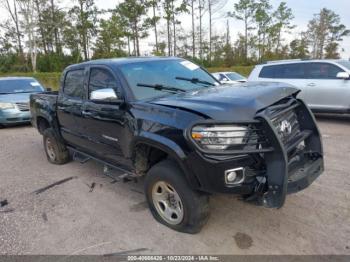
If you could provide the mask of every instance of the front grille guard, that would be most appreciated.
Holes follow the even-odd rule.
[[[312,157],[322,157],[323,155],[321,136],[314,117],[310,110],[302,100],[291,99],[286,103],[272,106],[256,115],[257,120],[261,121],[271,146],[273,150],[264,154],[266,166],[267,190],[261,197],[261,201],[264,206],[272,208],[278,208],[282,207],[285,201],[288,189],[288,178],[293,154],[292,153],[299,144],[304,140],[305,147],[302,153],[312,155]],[[295,138],[291,143],[284,144],[277,131],[272,121],[273,115],[282,113],[289,110],[295,110],[298,109],[298,119],[301,131],[299,136]]]

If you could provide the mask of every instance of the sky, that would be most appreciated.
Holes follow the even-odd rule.
[[[285,38],[288,42],[298,37],[300,32],[306,30],[308,21],[312,19],[313,15],[319,12],[321,8],[325,7],[332,10],[341,17],[341,22],[348,28],[350,28],[350,17],[349,13],[350,7],[350,0],[284,0],[292,10],[295,17],[293,23],[297,26],[290,35],[286,35]],[[227,0],[227,3],[214,14],[213,25],[214,23],[214,32],[222,34],[226,29],[226,13],[233,10],[234,3],[238,2],[240,0]],[[231,37],[233,42],[236,38],[238,32],[243,32],[243,22],[232,19],[229,19]],[[142,40],[140,44],[141,50],[143,54],[147,54],[152,50],[154,43],[154,35],[150,31],[150,36],[146,39]],[[120,0],[95,0],[97,7],[103,9],[114,8]],[[341,44],[341,48],[345,50],[340,52],[342,58],[349,59],[350,57],[350,37],[346,37]],[[190,30],[191,23],[190,16],[188,15],[180,18],[182,27],[187,30]],[[71,6],[74,0],[60,0],[64,5]],[[275,9],[281,1],[275,0],[269,0]],[[207,18],[206,15],[203,19],[204,30],[208,28]],[[4,11],[0,9],[0,22],[5,17],[2,15]],[[165,30],[164,23],[159,26],[159,28]]]
[[[291,40],[297,37],[301,31],[306,30],[308,21],[312,19],[313,15],[319,12],[321,8],[325,7],[332,10],[341,17],[341,21],[346,27],[350,28],[350,16],[349,12],[350,8],[350,0],[284,0],[292,10],[295,17],[293,23],[297,26],[291,35],[285,36],[286,40]],[[238,0],[227,0],[226,5],[215,14],[214,24],[215,30],[218,34],[226,31],[226,20],[225,15],[228,11],[232,11],[234,3],[238,2]],[[243,23],[234,19],[230,19],[230,29],[232,41],[234,41],[238,32],[243,32]],[[350,57],[350,37],[346,37],[341,44],[341,48],[345,50],[341,52],[342,58],[349,59]],[[118,1],[104,0],[95,0],[98,7],[103,8],[113,8]],[[151,33],[149,39],[141,41],[141,49],[146,50],[150,50],[155,38]],[[188,16],[181,18],[183,28],[190,30],[190,17]],[[275,9],[280,3],[282,1],[274,0],[269,0]],[[204,26],[208,27],[208,23],[205,23],[207,19],[205,17],[204,20]]]

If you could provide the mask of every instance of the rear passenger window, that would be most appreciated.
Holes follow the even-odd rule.
[[[305,77],[305,64],[301,63],[298,63],[294,64],[290,64],[281,66],[281,69],[279,73],[280,74],[279,78],[298,79],[304,79]]]
[[[260,73],[259,77],[262,78],[270,78],[291,79],[303,79],[306,77],[305,68],[305,64],[303,63],[297,63],[293,64],[277,65],[268,66],[264,66]]]
[[[264,66],[261,71],[259,75],[260,78],[275,78],[275,72],[278,68],[277,67],[279,66]]]
[[[63,93],[68,96],[70,97],[82,99],[83,98],[84,90],[84,70],[82,69],[78,69],[80,70],[76,70],[68,71],[65,78]]]
[[[345,72],[342,69],[332,64],[326,63],[310,63],[308,69],[308,73],[307,78],[312,79],[337,79],[337,77],[336,77],[339,72]]]

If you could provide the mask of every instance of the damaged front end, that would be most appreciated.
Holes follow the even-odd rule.
[[[210,137],[206,140],[200,138],[201,134],[209,136],[211,128],[200,129],[196,126],[210,126],[210,123],[197,123],[191,128],[192,132],[186,135],[196,147],[195,153],[190,154],[187,160],[188,166],[192,169],[199,181],[200,189],[207,192],[230,193],[243,195],[245,200],[271,208],[279,208],[283,206],[287,194],[299,191],[310,185],[323,171],[323,153],[321,137],[314,118],[311,112],[303,102],[293,96],[284,99],[273,105],[259,111],[256,115],[254,122],[246,123],[236,123],[237,127],[244,126],[246,133],[242,133],[239,128],[232,130],[232,122],[229,136],[222,132],[214,140]],[[229,145],[223,150],[213,150],[212,146],[220,142],[222,146],[224,141],[230,141]],[[211,147],[206,146],[206,141],[212,141]],[[225,127],[229,123],[220,123]]]

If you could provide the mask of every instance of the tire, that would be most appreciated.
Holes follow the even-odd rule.
[[[66,163],[69,162],[70,158],[69,152],[66,147],[57,137],[53,129],[52,128],[48,128],[43,131],[43,140],[44,148],[48,161],[53,164],[61,165]]]
[[[193,234],[198,233],[208,220],[209,216],[209,196],[192,190],[188,184],[183,173],[176,163],[170,160],[165,160],[153,166],[146,175],[145,182],[145,191],[146,197],[151,213],[157,221],[176,231]]]

